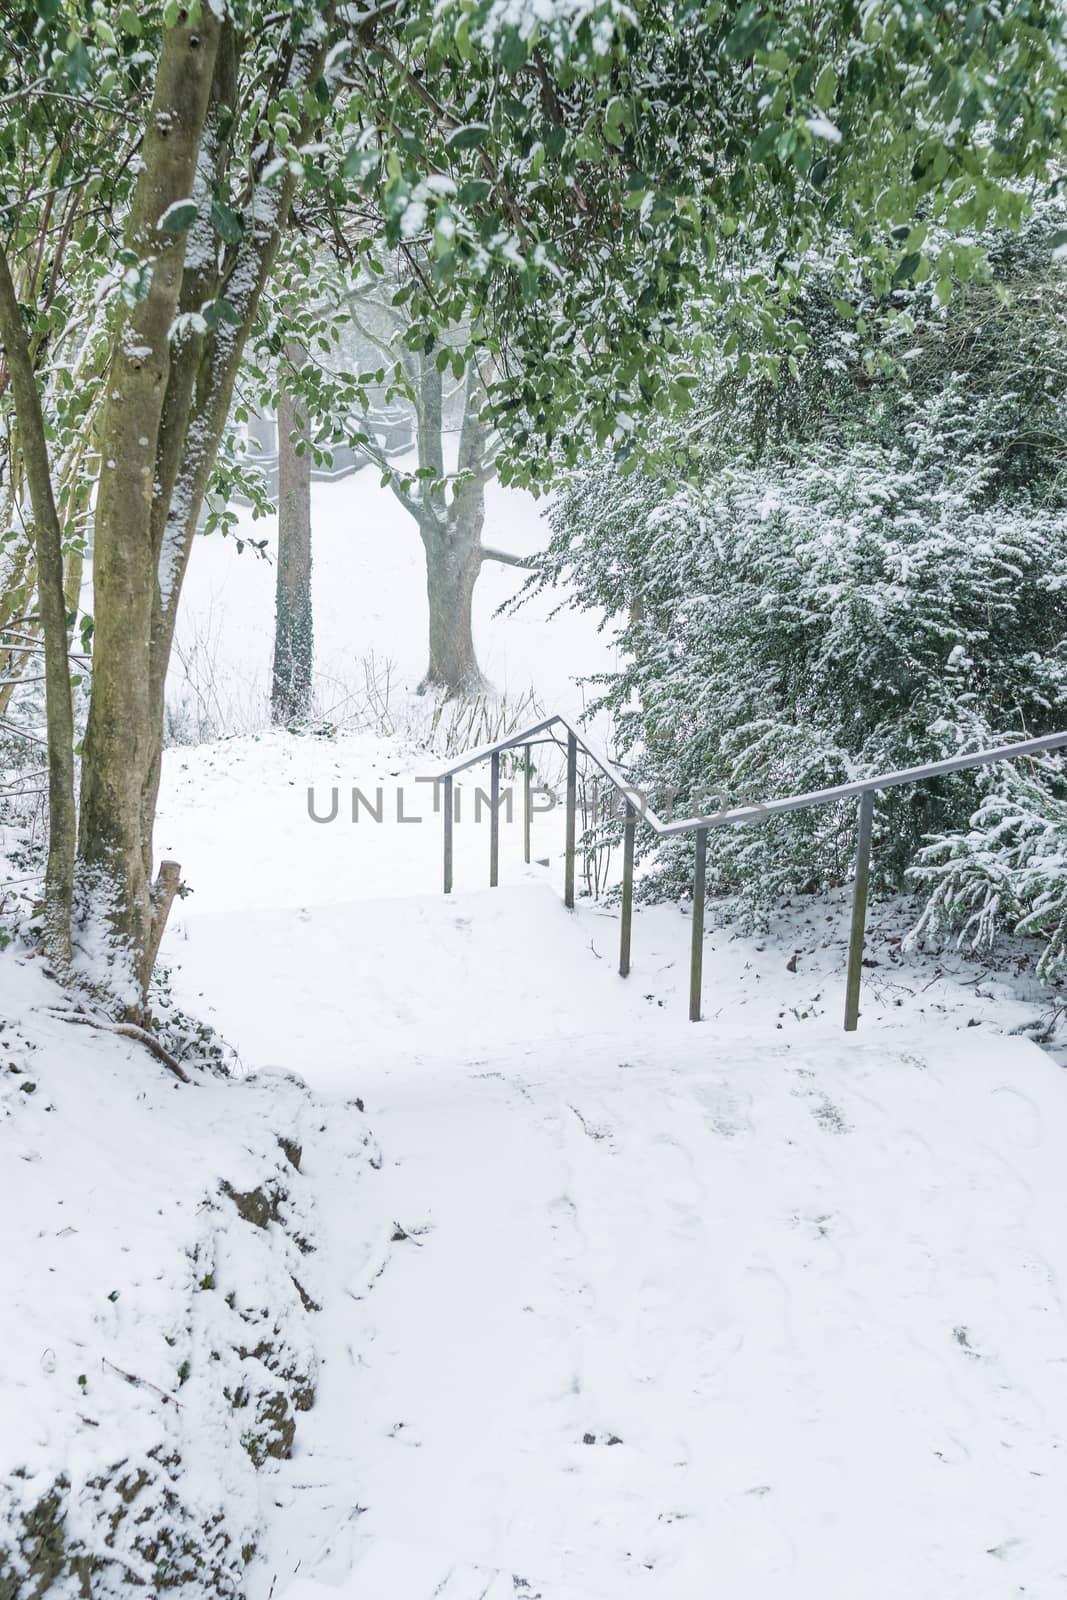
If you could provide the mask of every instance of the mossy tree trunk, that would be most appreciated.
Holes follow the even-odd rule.
[[[278,546],[275,624],[271,703],[272,720],[278,725],[291,726],[306,723],[311,713],[313,642],[311,510],[311,453],[306,440],[306,418],[291,394],[283,390],[278,407],[279,486],[278,491]],[[299,365],[300,351],[290,351],[290,360]]]
[[[92,690],[83,757],[73,933],[90,980],[108,988],[129,1015],[140,1015],[150,974],[144,968],[152,940],[150,865],[142,832],[142,793],[152,754],[150,679],[151,620],[156,581],[151,532],[157,457],[171,368],[171,330],[179,310],[187,237],[161,228],[169,210],[193,193],[221,25],[207,6],[194,26],[179,24],[165,34],[126,237],[128,249],[151,264],[147,293],[123,317],[115,343],[99,431],[100,453],[93,564],[95,629]]]
[[[65,972],[71,957],[71,902],[76,830],[74,771],[73,705],[68,660],[62,533],[53,490],[45,425],[28,339],[5,251],[0,247],[0,335],[4,343],[20,427],[20,442],[33,516],[39,616],[44,640],[49,794],[49,843],[44,902],[44,946],[49,957]]]

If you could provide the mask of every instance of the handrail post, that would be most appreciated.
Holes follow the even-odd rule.
[[[636,807],[627,799],[623,835],[623,872],[620,935],[620,951],[619,972],[622,977],[628,976],[630,968],[632,912],[634,868],[634,852],[636,821]]]
[[[695,835],[695,859],[692,924],[689,1021],[694,1022],[701,1020],[701,1003],[707,843],[708,832],[707,828],[697,828]]]
[[[866,915],[868,895],[874,804],[874,790],[868,790],[861,795],[858,814],[858,839],[853,891],[853,901],[848,958],[844,1027],[845,1031],[855,1031],[858,1025]]]
[[[453,885],[453,778],[449,775],[443,779],[443,879],[444,894],[451,893]]]
[[[532,763],[531,748],[529,744],[525,746],[524,769],[524,861],[528,866],[531,862],[532,784]]]
[[[575,897],[576,812],[577,808],[577,737],[573,731],[568,730],[567,755],[566,799],[565,885],[565,905],[570,909],[574,909]]]
[[[491,756],[490,789],[490,887],[497,887],[499,875],[499,818],[500,796],[500,755],[498,751],[494,751]]]

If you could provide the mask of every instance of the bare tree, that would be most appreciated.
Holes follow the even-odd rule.
[[[425,553],[428,612],[428,663],[418,690],[442,692],[447,697],[475,696],[489,687],[479,666],[473,632],[473,596],[483,562],[490,559],[524,567],[523,558],[483,546],[486,510],[485,491],[495,474],[497,440],[493,428],[484,420],[485,374],[475,358],[467,361],[463,378],[448,384],[448,347],[433,353],[414,351],[404,343],[404,315],[376,291],[377,279],[369,287],[351,297],[353,322],[360,336],[394,362],[399,359],[412,396],[417,470],[414,474],[388,470],[389,487],[416,524]],[[372,442],[363,447],[372,458],[389,469],[382,452]],[[448,470],[449,437],[458,439],[454,470]]]

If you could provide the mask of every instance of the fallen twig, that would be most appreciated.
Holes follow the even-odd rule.
[[[102,1356],[102,1363],[118,1375],[129,1384],[133,1386],[143,1387],[153,1391],[165,1401],[181,1410],[181,1404],[176,1397],[147,1380],[130,1373],[119,1367],[107,1358]]]
[[[179,1062],[151,1032],[131,1023],[118,1023],[95,1018],[84,1011],[73,1011],[57,1010],[52,1013],[62,1020],[76,1024],[85,1025],[133,1039],[141,1043],[184,1083],[192,1083],[191,1079]]]

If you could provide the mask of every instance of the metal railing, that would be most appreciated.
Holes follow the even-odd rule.
[[[503,752],[523,748],[524,854],[527,864],[531,860],[532,748],[543,743],[561,744],[561,740],[545,736],[560,728],[566,733],[566,815],[564,903],[574,909],[577,830],[577,761],[580,748],[624,799],[619,974],[625,978],[630,972],[635,836],[638,819],[648,825],[657,836],[667,838],[689,833],[696,836],[691,940],[689,1020],[701,1019],[702,976],[708,831],[713,827],[746,825],[793,811],[858,798],[857,846],[847,967],[844,1028],[854,1032],[858,1024],[869,883],[875,796],[882,791],[973,768],[1067,748],[1067,731],[879,775],[812,792],[668,822],[661,820],[620,770],[563,716],[557,713],[506,738],[470,752],[436,774],[444,796],[444,892],[453,889],[453,778],[486,760],[490,762],[490,887],[499,882],[500,757]]]

